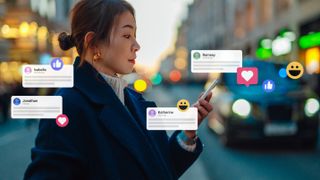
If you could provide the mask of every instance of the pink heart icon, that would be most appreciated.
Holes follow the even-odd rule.
[[[256,84],[258,83],[258,68],[254,67],[241,67],[237,68],[237,84],[243,84],[249,87],[249,85]]]
[[[60,127],[66,127],[68,125],[69,121],[68,117],[64,114],[61,114],[57,116],[56,119],[56,124]]]
[[[253,76],[254,75],[252,71],[242,71],[241,74],[242,78],[246,80],[247,81],[249,81]]]

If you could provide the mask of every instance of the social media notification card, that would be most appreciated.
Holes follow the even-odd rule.
[[[197,120],[198,114],[197,108],[193,107],[191,107],[187,110],[183,112],[178,110],[178,108],[172,107],[153,107],[151,108],[147,108],[146,114],[147,118],[147,130],[197,130],[198,128],[198,124]]]
[[[61,68],[62,64],[56,63],[58,64],[48,65],[24,65],[22,70],[23,72],[22,80],[22,84],[24,88],[50,88],[73,87],[73,65],[65,65]]]
[[[240,50],[192,50],[191,53],[191,72],[194,73],[236,73],[238,67],[242,67],[242,51]]]
[[[45,119],[55,119],[58,115],[62,114],[62,97],[60,96],[12,96],[11,99],[11,117],[14,119],[36,119],[40,118]]]

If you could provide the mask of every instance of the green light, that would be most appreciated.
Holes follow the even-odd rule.
[[[293,41],[291,42],[295,41],[296,37],[296,34],[292,31],[288,29],[284,28],[286,29],[283,29],[280,31],[278,36],[281,37],[285,37],[289,39],[291,40],[289,41]]]
[[[288,29],[284,28],[285,29],[281,29],[279,33],[280,37],[284,37],[285,35],[285,33],[290,32]]]
[[[318,33],[314,33],[310,34],[300,37],[299,42],[299,46],[303,49],[309,48],[311,47],[320,46],[320,32],[316,32]]]
[[[270,39],[262,39],[260,42],[260,46],[258,47],[261,47],[265,49],[271,49],[272,45],[272,40]]]
[[[271,49],[259,48],[258,48],[256,52],[256,56],[260,59],[267,59],[272,57],[272,51]]]
[[[162,78],[161,74],[158,73],[152,77],[151,80],[152,84],[157,85],[158,85],[162,82]]]

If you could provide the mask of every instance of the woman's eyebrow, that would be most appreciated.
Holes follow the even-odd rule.
[[[133,26],[129,24],[122,26],[122,28],[127,28],[134,29],[134,26]]]

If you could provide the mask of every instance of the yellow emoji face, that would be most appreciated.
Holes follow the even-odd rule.
[[[178,101],[177,106],[178,110],[183,112],[188,110],[188,109],[190,105],[188,101],[189,100],[183,99],[182,99]]]
[[[299,62],[295,61],[290,63],[287,65],[286,71],[288,76],[292,79],[296,79],[300,78],[303,74],[304,73],[304,69],[302,65]]]

